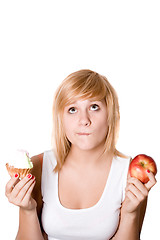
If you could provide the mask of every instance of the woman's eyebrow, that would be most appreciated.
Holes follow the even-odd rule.
[[[102,103],[102,101],[100,100],[93,99],[89,99],[87,100],[91,103],[95,102]],[[68,106],[73,105],[78,103],[78,101],[74,101],[69,103],[65,106]]]
[[[76,101],[74,101],[69,103],[65,106],[69,106],[73,104],[76,104]]]

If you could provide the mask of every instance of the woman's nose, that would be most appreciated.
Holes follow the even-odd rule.
[[[91,123],[91,121],[88,113],[87,112],[86,110],[85,112],[81,113],[83,112],[80,113],[79,120],[80,125],[87,126],[89,126]]]

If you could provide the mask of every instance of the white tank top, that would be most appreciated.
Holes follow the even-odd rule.
[[[44,229],[48,236],[48,240],[109,240],[115,233],[118,227],[120,210],[121,204],[124,199],[125,195],[125,190],[128,170],[130,158],[126,158],[114,157],[112,163],[108,178],[102,195],[98,202],[93,206],[88,208],[82,209],[69,209],[63,206],[60,202],[58,192],[58,173],[54,173],[53,170],[56,165],[56,160],[53,151],[46,151],[43,156],[42,177],[41,187],[43,200],[42,219],[42,225]]]

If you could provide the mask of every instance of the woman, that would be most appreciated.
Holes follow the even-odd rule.
[[[6,185],[6,195],[10,202],[20,207],[19,224],[19,228],[16,240],[42,240],[46,239],[50,240],[57,239],[75,240],[79,239],[106,240],[110,239],[119,240],[137,240],[139,239],[146,208],[148,192],[156,182],[154,175],[148,171],[149,181],[145,186],[138,180],[129,176],[128,170],[130,159],[115,149],[118,134],[119,124],[119,107],[116,92],[105,77],[91,70],[81,70],[69,75],[62,83],[57,90],[55,95],[53,107],[53,150],[45,152],[32,158],[34,166],[31,174],[20,181],[16,174]]]

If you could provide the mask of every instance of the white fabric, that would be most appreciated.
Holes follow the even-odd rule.
[[[121,204],[124,199],[128,168],[130,160],[130,158],[124,159],[126,158],[114,157],[113,159],[111,167],[104,191],[98,203],[93,206],[89,208],[83,209],[69,209],[64,207],[60,202],[58,194],[58,173],[54,173],[53,170],[56,165],[56,160],[52,151],[46,151],[43,158],[42,177],[42,181],[41,186],[42,190],[43,202],[44,202],[42,212],[42,223],[44,230],[48,235],[48,240],[109,240],[113,236],[117,229],[119,221],[119,216]]]

